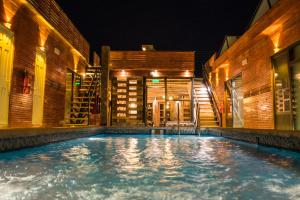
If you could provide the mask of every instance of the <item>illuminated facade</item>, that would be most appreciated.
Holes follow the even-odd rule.
[[[205,66],[207,78],[218,102],[218,109],[222,111],[223,127],[246,128],[271,129],[288,130],[300,130],[300,118],[299,99],[300,93],[299,85],[300,31],[300,1],[296,0],[274,0],[270,1],[264,0],[261,4],[248,30],[240,37],[236,37],[230,36],[226,37],[224,44],[220,53],[212,56]]]
[[[70,123],[71,111],[71,104],[67,99],[74,92],[72,86],[68,85],[68,81],[73,83],[75,79],[78,80],[82,79],[88,66],[89,58],[89,45],[58,5],[52,0],[2,0],[0,4],[0,92],[0,127],[38,127],[61,126]]]
[[[102,61],[103,73],[108,79],[103,76],[102,91],[107,91],[102,94],[103,101],[101,121],[103,125],[124,126],[145,126],[164,127],[178,122],[187,124],[193,122],[193,94],[192,90],[193,86],[194,71],[195,63],[194,52],[173,52],[155,51],[151,45],[142,46],[142,51],[110,51],[109,47],[102,47]]]

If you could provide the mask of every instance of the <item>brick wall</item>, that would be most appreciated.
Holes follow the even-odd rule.
[[[228,71],[228,79],[231,79],[237,75],[242,73],[244,96],[244,128],[274,129],[273,93],[272,90],[272,66],[271,57],[278,51],[285,49],[296,42],[300,41],[300,0],[280,0],[259,20],[242,36],[235,43],[235,44],[216,59],[212,58],[206,63],[206,67],[210,67],[213,73],[220,72],[216,74],[220,77],[212,79],[216,85],[215,90],[220,100],[224,101],[224,79],[225,73],[221,72],[221,68]]]
[[[73,47],[82,55],[79,60],[76,70],[81,74],[85,69],[88,57],[89,45],[76,29],[71,29],[67,31],[69,36],[61,29],[60,35],[48,26],[50,25],[44,22],[48,17],[43,13],[44,19],[37,15],[27,3],[22,3],[18,0],[0,0],[0,23],[6,22],[9,17],[11,25],[11,30],[14,34],[14,57],[10,99],[9,122],[9,127],[30,127],[32,119],[32,108],[36,51],[40,46],[44,46],[45,50],[47,63],[45,88],[44,111],[44,117],[43,126],[50,127],[57,126],[61,126],[61,121],[64,121],[65,93],[65,80],[67,68],[75,70],[74,55]],[[31,80],[31,88],[29,94],[23,94],[23,82],[25,69]],[[45,1],[34,1],[39,4],[49,4],[50,0]],[[67,22],[66,26],[73,26],[69,20],[64,18]],[[59,25],[50,21],[49,23],[54,27]],[[78,43],[74,43],[74,38],[80,38]],[[64,40],[61,35],[66,36]],[[60,15],[63,15],[59,8]],[[48,14],[52,13],[48,10]],[[70,47],[70,44],[75,45]],[[58,20],[64,20],[60,18]]]

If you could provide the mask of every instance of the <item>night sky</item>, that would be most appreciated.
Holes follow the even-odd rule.
[[[99,54],[102,45],[107,45],[111,46],[112,50],[140,50],[141,44],[153,44],[157,50],[174,50],[195,51],[199,52],[200,62],[207,60],[214,52],[219,50],[222,44],[225,35],[241,35],[247,28],[260,1],[261,0],[183,0],[179,1],[171,0],[137,0],[56,0],[62,8],[84,36],[89,41],[92,50],[96,50]]]

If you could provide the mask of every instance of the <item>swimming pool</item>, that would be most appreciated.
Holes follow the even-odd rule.
[[[11,152],[0,154],[0,189],[1,199],[88,199],[202,199],[300,199],[300,154],[292,152],[237,142],[222,138],[212,137],[184,136],[136,135],[99,135],[92,137],[79,139]]]

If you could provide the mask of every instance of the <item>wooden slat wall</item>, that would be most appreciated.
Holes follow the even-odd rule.
[[[120,69],[135,70],[151,70],[170,71],[172,68],[172,71],[183,71],[188,70],[194,73],[195,63],[195,57],[194,52],[173,52],[151,51],[111,51],[110,56],[110,65],[111,63],[110,69],[116,70]]]
[[[81,53],[88,61],[89,58],[89,45],[85,38],[84,38],[78,30],[67,16],[60,7],[54,0],[28,0],[29,4],[30,2],[44,18],[59,32]]]

